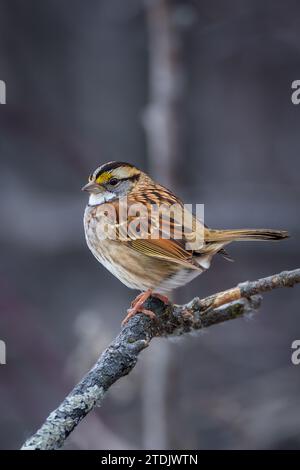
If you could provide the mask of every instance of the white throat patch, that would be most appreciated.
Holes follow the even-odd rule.
[[[94,206],[102,204],[107,202],[110,201],[116,197],[114,193],[104,192],[106,193],[90,194],[89,199],[88,205],[90,206]]]

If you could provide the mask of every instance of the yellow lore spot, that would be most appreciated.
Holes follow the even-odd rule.
[[[110,172],[105,172],[101,174],[100,174],[98,178],[96,180],[97,183],[100,184],[108,182],[110,180],[111,176]]]

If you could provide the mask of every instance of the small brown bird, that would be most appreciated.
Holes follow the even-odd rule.
[[[150,295],[154,295],[167,302],[167,297],[163,296],[176,288],[184,285],[209,268],[213,256],[218,253],[230,259],[224,247],[233,241],[264,240],[280,240],[288,237],[288,232],[279,230],[261,229],[215,230],[207,227],[193,215],[185,209],[182,201],[168,189],[154,182],[147,174],[130,164],[123,162],[109,162],[99,167],[90,175],[88,184],[81,189],[90,193],[89,200],[84,216],[85,234],[88,246],[96,258],[113,274],[128,287],[142,292],[133,302],[123,323],[139,311],[155,318],[155,313],[143,308],[144,303]],[[121,215],[120,203],[126,201],[126,215],[123,221]],[[198,248],[190,247],[201,235],[203,242]],[[167,215],[168,208],[175,207],[172,212]],[[138,204],[142,209],[132,211]],[[151,207],[159,207],[158,212],[153,211]],[[184,215],[182,224],[181,210]]]

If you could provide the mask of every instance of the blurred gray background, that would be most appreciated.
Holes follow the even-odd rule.
[[[18,448],[88,369],[119,330],[121,321],[134,294],[97,263],[85,246],[82,219],[87,196],[79,191],[92,169],[109,160],[124,160],[136,164],[176,191],[186,202],[205,203],[205,223],[215,228],[266,227],[289,229],[293,237],[287,242],[235,244],[228,249],[235,263],[216,258],[211,270],[174,295],[181,302],[234,286],[238,282],[300,266],[299,237],[300,108],[291,103],[291,82],[300,78],[300,3],[296,1],[226,0],[153,1],[131,0],[43,0],[0,0],[0,78],[7,83],[7,105],[0,105],[0,247],[0,338],[7,343],[7,365],[0,366],[0,449]],[[300,368],[291,364],[291,342],[300,338],[299,289],[268,293],[258,314],[248,319],[239,319],[177,341],[155,340],[140,359],[135,371],[112,387],[102,407],[91,413],[69,438],[66,449],[168,448],[181,449],[300,448]]]

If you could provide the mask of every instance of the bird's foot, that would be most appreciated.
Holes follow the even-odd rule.
[[[152,294],[152,290],[150,289],[146,290],[148,291],[143,292],[138,295],[137,296],[131,303],[131,307],[134,308],[137,304],[142,305]]]
[[[159,294],[154,294],[151,288],[146,291],[140,294],[133,300],[131,304],[131,308],[127,310],[127,315],[122,322],[122,325],[124,325],[128,322],[130,318],[138,313],[142,313],[146,315],[151,319],[155,319],[156,317],[155,313],[150,310],[143,307],[143,305],[147,299],[151,296],[155,297],[161,300],[162,302],[167,303],[169,302],[168,298]]]
[[[140,294],[133,300],[131,304],[131,308],[127,310],[127,314],[123,321],[122,320],[122,325],[125,325],[129,320],[132,317],[138,313],[143,313],[148,316],[152,319],[156,318],[156,317],[155,313],[151,311],[144,308],[143,307],[144,302],[152,295],[152,291],[153,290],[149,289],[147,291]]]
[[[143,308],[143,305],[147,299],[151,296],[152,296],[159,299],[160,300],[165,304],[169,304],[169,300],[166,296],[156,293],[152,293],[154,292],[150,289],[146,290],[148,291],[143,292],[136,297],[132,302],[131,304],[131,308],[127,310],[127,314],[123,321],[122,320],[122,325],[124,325],[128,322],[130,318],[138,313],[142,313],[146,315],[151,319],[155,319],[156,318],[156,314],[150,310],[148,309]]]
[[[166,305],[170,303],[170,302],[168,297],[158,293],[153,292],[151,289],[149,289],[145,292],[143,292],[136,297],[131,303],[131,307],[134,307],[141,299],[143,302],[143,303],[151,296],[160,300]]]
[[[147,316],[152,320],[156,319],[157,318],[155,313],[150,310],[143,308],[139,307],[139,308],[134,307],[127,310],[127,314],[125,318],[124,318],[122,322],[122,326],[124,326],[129,320],[131,318],[137,314],[140,313],[142,313]]]

